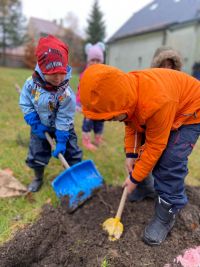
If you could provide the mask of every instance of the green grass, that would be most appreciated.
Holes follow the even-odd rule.
[[[27,155],[29,138],[29,127],[25,123],[20,109],[18,105],[18,95],[13,84],[17,83],[22,86],[26,78],[31,75],[32,71],[24,69],[20,69],[0,68],[0,79],[1,83],[0,92],[0,149],[0,169],[8,168],[12,169],[15,177],[26,186],[31,181],[32,171],[26,166],[24,161]],[[33,195],[33,200],[23,197],[4,199],[0,199],[0,243],[4,242],[10,238],[19,229],[30,223],[34,222],[38,217],[42,207],[46,203],[51,203],[58,206],[58,201],[51,187],[51,181],[63,170],[59,160],[52,158],[45,171],[44,185],[39,192]],[[97,167],[107,183],[115,185],[121,184],[125,177],[123,144],[124,132],[123,124],[116,122],[105,122],[104,143],[95,153],[84,150],[84,159],[93,159]],[[198,143],[195,148],[189,162],[190,172],[186,182],[193,185],[200,185],[200,143]],[[79,144],[82,148],[81,139],[81,127],[83,116],[79,112],[75,118],[75,127],[79,140]],[[74,75],[71,82],[71,87],[76,90],[78,82],[78,76]]]

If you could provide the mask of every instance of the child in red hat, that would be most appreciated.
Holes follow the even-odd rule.
[[[38,191],[41,186],[43,181],[44,169],[51,157],[51,148],[45,136],[45,132],[48,132],[56,141],[56,147],[52,154],[53,156],[57,158],[59,153],[63,154],[69,165],[74,165],[82,160],[82,152],[77,144],[77,137],[74,128],[75,100],[75,96],[69,85],[69,80],[71,77],[71,68],[68,64],[68,47],[62,41],[51,35],[47,35],[49,36],[40,38],[36,51],[37,63],[33,75],[27,79],[21,91],[19,103],[23,113],[26,123],[31,126],[31,135],[28,155],[26,161],[27,165],[34,170],[35,176],[32,182],[28,187],[29,191],[34,192]]]

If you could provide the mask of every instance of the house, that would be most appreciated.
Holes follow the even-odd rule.
[[[180,52],[183,58],[184,64],[183,70],[188,73],[191,73],[194,62],[200,60],[200,0],[156,0],[151,2],[131,17],[107,42],[107,63],[117,67],[125,71],[129,71],[135,69],[149,68],[152,58],[156,49],[161,46],[170,46]]]
[[[82,48],[83,44],[83,40],[80,36],[73,32],[73,29],[68,29],[63,26],[62,19],[61,19],[58,24],[55,20],[51,21],[39,18],[31,17],[28,22],[27,28],[27,32],[28,42],[19,47],[11,48],[6,48],[5,54],[7,59],[3,63],[3,58],[0,50],[0,65],[5,65],[9,67],[25,67],[34,68],[36,61],[34,54],[35,47],[40,37],[46,36],[50,34],[55,36],[67,43],[70,48],[69,59],[69,64],[73,66],[74,71],[79,71],[82,66],[84,61]],[[29,53],[28,52],[29,56],[27,56],[27,49]]]
[[[61,38],[65,33],[62,24],[62,19],[59,24],[55,21],[57,20],[51,21],[47,20],[33,17],[31,17],[28,24],[27,31],[28,35],[31,39],[35,39],[36,41],[41,37],[51,34]]]
[[[31,17],[29,20],[27,27],[27,35],[29,40],[34,40],[36,44],[37,43],[38,39],[43,36],[50,34],[60,37],[64,35],[64,29],[61,24],[57,24],[56,21],[50,21],[38,18]],[[5,53],[6,59],[4,63],[3,62],[3,58],[1,54],[0,52],[0,65],[4,64],[5,66],[12,67],[26,67],[25,59],[26,47],[27,44],[20,45],[22,46],[11,48],[6,48]]]

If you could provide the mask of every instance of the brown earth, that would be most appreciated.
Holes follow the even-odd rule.
[[[130,203],[127,201],[122,218],[122,222],[124,226],[124,233],[118,241],[109,241],[107,234],[102,229],[101,225],[108,217],[114,217],[117,209],[122,192],[122,189],[118,187],[105,187],[73,214],[68,214],[63,206],[55,208],[50,205],[45,205],[43,211],[39,220],[34,224],[17,233],[14,238],[0,247],[0,267],[24,267],[28,266],[33,267],[45,266],[52,267],[99,267],[105,266],[116,267],[159,267],[169,263],[173,266],[181,266],[173,260],[186,249],[200,245],[200,188],[196,187],[187,187],[187,192],[189,199],[189,204],[184,208],[179,216],[175,226],[167,239],[161,246],[155,247],[151,247],[144,244],[141,240],[142,233],[145,226],[153,214],[154,200],[146,200],[139,203]],[[102,264],[105,259],[109,265]]]

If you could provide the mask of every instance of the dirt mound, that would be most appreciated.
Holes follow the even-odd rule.
[[[153,214],[154,201],[150,200],[146,200],[139,203],[130,203],[127,201],[123,215],[122,221],[124,226],[124,232],[120,240],[113,242],[109,241],[106,233],[102,230],[101,225],[107,218],[114,217],[122,193],[122,189],[117,187],[107,187],[102,190],[82,207],[72,214],[68,214],[63,207],[54,208],[49,205],[44,206],[43,212],[40,219],[36,223],[17,233],[12,240],[0,247],[0,267],[23,267],[28,266],[34,267],[38,266],[59,267],[65,266],[70,267],[95,267],[102,266],[103,261],[106,260],[110,267],[139,267],[150,266],[155,267],[164,266],[169,263],[173,266],[181,266],[172,262],[183,250],[200,245],[200,188],[187,187],[187,191],[189,198],[189,203],[181,213],[171,234],[161,246],[157,247],[149,247],[140,240],[145,226]]]

